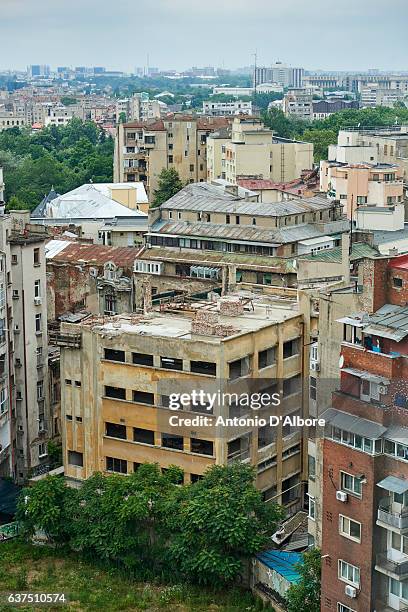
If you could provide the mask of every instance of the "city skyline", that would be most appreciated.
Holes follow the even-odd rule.
[[[281,6],[274,6],[264,0],[256,0],[249,6],[242,0],[225,0],[222,6],[210,0],[203,6],[196,6],[192,12],[188,0],[158,0],[154,6],[143,5],[135,15],[135,22],[123,17],[134,12],[134,4],[129,0],[118,0],[114,14],[109,7],[93,0],[63,2],[57,5],[49,0],[41,0],[35,6],[25,0],[3,0],[2,12],[3,30],[3,49],[13,49],[13,57],[5,52],[0,59],[0,69],[24,70],[28,64],[75,65],[103,65],[111,69],[133,72],[135,66],[144,66],[149,52],[151,65],[165,69],[176,68],[182,70],[192,65],[210,65],[233,68],[249,65],[257,49],[259,65],[268,65],[277,60],[296,66],[301,65],[310,70],[366,70],[372,68],[383,70],[403,70],[400,59],[407,55],[408,47],[404,29],[408,16],[408,7],[404,0],[396,0],[392,11],[380,1],[353,3],[349,0],[340,7],[336,3],[317,0],[308,8],[297,0],[290,0]],[[206,18],[210,15],[218,17],[207,26]],[[17,49],[14,43],[17,35],[20,41]]]

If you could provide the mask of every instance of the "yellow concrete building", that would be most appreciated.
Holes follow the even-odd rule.
[[[298,309],[296,297],[256,296],[247,291],[213,301],[177,302],[160,305],[160,310],[150,311],[143,315],[118,315],[114,317],[92,317],[79,324],[62,324],[58,343],[61,347],[62,419],[65,476],[72,481],[81,481],[97,471],[130,474],[143,462],[157,462],[164,470],[174,463],[184,469],[186,482],[198,479],[210,465],[244,461],[256,466],[258,488],[263,491],[265,500],[276,500],[297,511],[302,504],[302,482],[306,479],[304,434],[297,428],[281,422],[277,427],[249,424],[224,428],[216,421],[220,417],[232,419],[247,414],[252,418],[266,416],[271,409],[254,410],[241,405],[232,398],[228,402],[218,399],[210,410],[209,402],[190,403],[181,410],[170,410],[172,394],[200,390],[241,395],[256,390],[283,398],[273,414],[299,416],[307,414],[307,393],[304,388],[303,370],[308,358],[302,354],[308,350],[303,318]],[[187,422],[184,418],[205,420]]]
[[[169,115],[160,120],[145,122],[131,122],[118,125],[115,143],[114,166],[114,182],[133,182],[142,181],[147,189],[150,199],[157,188],[157,182],[158,176],[163,168],[175,168],[179,174],[181,181],[184,183],[205,181],[207,176],[206,153],[206,144],[208,135],[214,131],[228,125],[232,119],[225,117],[207,117],[199,118],[188,115]]]
[[[281,138],[274,135],[272,131],[265,127],[261,119],[254,117],[234,117],[230,136],[227,140],[225,130],[208,137],[207,154],[207,180],[211,181],[218,178],[222,178],[235,185],[238,178],[246,178],[269,179],[278,182],[290,181],[301,176],[302,170],[313,168],[313,144]]]

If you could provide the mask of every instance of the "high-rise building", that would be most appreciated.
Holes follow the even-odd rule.
[[[283,414],[301,415],[303,408],[302,370],[304,361],[303,317],[288,300],[287,306],[281,301],[278,308],[266,297],[249,296],[249,302],[233,293],[216,301],[203,301],[199,304],[162,304],[159,312],[148,307],[149,297],[146,291],[145,315],[118,316],[110,319],[89,318],[78,325],[63,324],[60,331],[62,394],[62,414],[65,476],[72,481],[80,481],[97,471],[127,474],[134,472],[142,462],[157,462],[163,470],[174,464],[184,468],[186,482],[195,482],[210,465],[246,461],[255,466],[257,487],[264,493],[264,499],[282,502],[291,514],[302,506],[302,481],[305,473],[302,456],[303,433],[295,427],[285,424],[276,428],[255,424],[248,429],[245,425],[230,429],[214,425],[217,417],[230,418],[252,411],[239,405],[228,393],[245,394],[252,384],[271,394],[278,392],[283,398],[279,409]],[[192,401],[181,410],[174,410],[172,395],[183,390],[187,393],[202,389],[221,393],[212,407],[204,400]],[[261,408],[257,416],[266,415]]]
[[[331,407],[323,413],[326,425],[322,447],[322,502],[320,519],[322,526],[322,610],[331,610],[365,612],[369,610],[389,612],[406,608],[408,597],[408,417],[408,362],[406,357],[408,308],[408,257],[404,255],[396,258],[379,258],[364,262],[361,274],[363,310],[348,312],[335,323],[343,328],[339,359],[340,383],[332,398]],[[311,512],[315,514],[313,499]]]
[[[304,69],[299,67],[295,68],[286,65],[280,62],[276,62],[270,66],[260,66],[255,68],[254,73],[254,80],[258,86],[263,83],[277,83],[286,88],[293,87],[303,87]]]
[[[115,143],[114,166],[114,182],[133,182],[142,181],[151,196],[157,188],[158,177],[163,168],[175,168],[179,174],[183,183],[205,181],[207,176],[206,151],[207,136],[214,131],[229,124],[231,119],[224,117],[217,117],[199,118],[187,115],[168,115],[159,120],[143,122],[137,121],[118,125]]]
[[[48,237],[43,228],[29,223],[30,211],[11,211],[10,215],[4,215],[4,208],[0,215],[0,246],[1,250],[0,279],[0,474],[4,476],[12,475],[17,482],[23,482],[31,475],[36,475],[49,470],[47,440],[57,434],[50,408],[47,364],[48,356],[46,293],[46,268],[44,245]]]
[[[27,73],[29,78],[44,77],[48,77],[50,74],[50,66],[48,65],[30,65],[27,69]]]

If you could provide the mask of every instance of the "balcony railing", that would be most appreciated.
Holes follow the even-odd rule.
[[[404,529],[408,529],[408,508],[403,509],[400,513],[392,511],[391,506],[391,502],[390,498],[384,498],[380,500],[378,509],[377,520],[392,527],[402,530]]]
[[[239,461],[244,461],[244,460],[249,458],[250,454],[250,449],[247,449],[243,450],[239,450],[232,453],[227,457],[227,463],[230,464]]]
[[[398,561],[392,560],[388,557],[387,553],[381,553],[376,555],[376,565],[380,570],[382,569],[393,574],[399,578],[408,576],[408,559]]]

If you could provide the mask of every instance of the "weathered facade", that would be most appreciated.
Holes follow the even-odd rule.
[[[205,405],[185,407],[182,412],[168,409],[171,393],[189,389],[208,389],[243,393],[251,380],[265,389],[281,392],[284,398],[280,408],[285,414],[299,415],[307,411],[302,380],[304,364],[304,323],[294,300],[271,296],[258,299],[246,292],[246,298],[233,295],[216,301],[174,302],[153,311],[146,303],[145,314],[84,320],[81,325],[63,324],[61,330],[62,419],[65,473],[69,479],[82,480],[96,471],[130,473],[145,461],[155,461],[164,469],[174,463],[184,469],[186,483],[201,476],[209,465],[245,460],[257,467],[257,487],[262,490],[266,500],[282,501],[292,512],[301,506],[306,469],[303,458],[303,432],[281,425],[277,428],[250,426],[227,431],[214,425],[217,416],[232,417],[244,414],[239,405],[218,403],[210,410]],[[175,414],[189,417],[206,416],[210,422],[172,425],[169,418]]]

